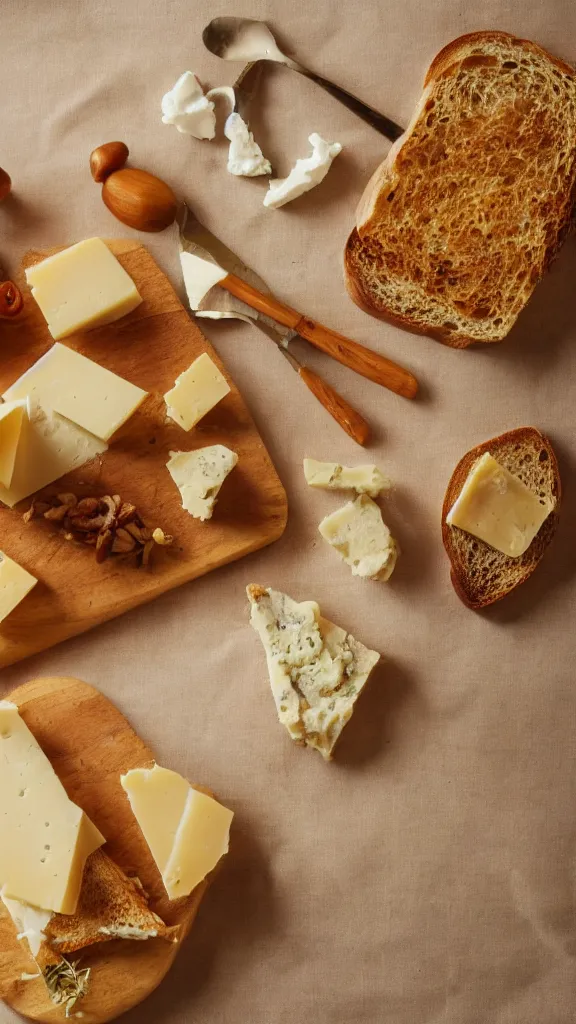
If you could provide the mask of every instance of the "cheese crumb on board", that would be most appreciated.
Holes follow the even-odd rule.
[[[194,517],[204,521],[211,518],[222,485],[229,474],[238,462],[238,455],[223,445],[206,446],[193,452],[170,452],[170,459],[166,466],[181,495],[183,508]]]
[[[321,616],[318,604],[313,601],[297,602],[284,593],[250,584],[246,590],[251,604],[251,624],[259,635],[265,650],[271,687],[279,719],[294,740],[319,751],[325,759],[329,760],[344,727],[352,715],[355,704],[380,656],[377,652],[368,649],[344,630]]]
[[[0,891],[0,898],[8,911],[17,931],[17,940],[26,939],[32,956],[36,957],[46,937],[44,933],[53,915],[51,911],[38,909],[18,900],[11,899],[5,895],[3,891]],[[37,976],[32,974],[30,978]]]
[[[219,402],[230,392],[230,386],[223,375],[207,353],[202,353],[177,379],[173,388],[164,395],[168,416],[181,426],[184,430],[189,431]]]
[[[315,488],[335,490],[354,490],[359,494],[368,494],[371,498],[375,498],[384,490],[388,489],[391,485],[391,481],[374,465],[361,465],[354,467],[348,467],[335,463],[318,461],[307,457],[303,462],[304,475],[308,485]]]
[[[92,238],[80,242],[43,260],[26,270],[26,279],[31,288],[32,294],[46,320],[50,333],[56,341],[76,332],[106,325],[126,315],[143,302],[132,280],[102,239]]]
[[[10,488],[0,487],[0,501],[11,508],[23,499],[37,492],[75,469],[79,468],[107,450],[107,444],[57,413],[43,409],[40,404],[31,402],[29,417],[23,421],[22,433]]]
[[[27,400],[0,403],[0,484],[8,489],[11,483],[24,421],[28,415]]]
[[[6,401],[28,398],[39,402],[42,406],[53,410],[101,440],[107,441],[136,410],[148,393],[90,359],[60,343],[56,343],[2,395]]]
[[[0,821],[3,840],[0,846],[0,875],[3,885],[2,894],[10,899],[19,900],[43,910],[72,914],[76,911],[85,863],[88,856],[104,843],[104,838],[83,811],[71,801],[43,751],[19,714],[17,706],[8,701],[0,701]]]
[[[466,531],[507,556],[517,558],[525,553],[555,505],[555,501],[548,499],[541,501],[538,495],[494,459],[490,453],[485,453],[471,469],[459,496],[446,517],[447,524]]]
[[[353,502],[349,502],[340,509],[323,519],[319,526],[319,531],[324,539],[338,552],[346,563],[351,567],[353,575],[380,581],[387,581],[393,572],[399,552],[398,546],[382,519],[381,510],[368,495],[362,494]]]
[[[24,599],[37,583],[37,579],[2,552],[0,552],[0,623],[4,620]],[[0,773],[0,787],[2,785]]]
[[[154,765],[153,769],[135,769],[122,776],[120,781],[128,797],[131,808],[162,876],[164,885],[171,900],[186,896],[212,871],[222,856],[228,852],[230,826],[234,814],[213,798],[193,788],[186,779],[173,771]]]

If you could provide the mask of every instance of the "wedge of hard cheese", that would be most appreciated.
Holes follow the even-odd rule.
[[[189,782],[176,772],[155,765],[150,769],[134,769],[121,777],[121,783],[128,797],[131,807],[162,877],[165,888],[171,900],[187,896],[216,866],[221,857],[228,852],[230,826],[234,814],[207,794],[192,787]]]
[[[26,903],[43,910],[73,914],[77,909],[85,863],[89,856],[104,843],[105,839],[83,811],[71,801],[43,751],[11,702],[0,701],[0,877],[3,895]]]
[[[380,656],[377,652],[368,649],[344,630],[321,616],[318,604],[314,601],[296,602],[286,594],[256,585],[251,585],[246,589],[251,606],[251,624],[259,635],[265,649],[271,686],[279,719],[294,740],[319,751],[326,760],[330,759],[344,727],[352,715],[355,704]]]

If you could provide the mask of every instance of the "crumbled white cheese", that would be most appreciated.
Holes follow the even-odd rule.
[[[224,133],[230,142],[227,169],[232,175],[252,177],[271,173],[271,164],[264,156],[260,147],[255,141],[253,134],[239,113],[233,112],[228,116],[224,128]]]
[[[333,160],[343,150],[340,143],[327,143],[318,133],[314,133],[309,136],[309,141],[312,146],[312,154],[308,157],[299,159],[286,178],[282,179],[271,179],[268,191],[263,201],[264,206],[276,209],[300,196],[321,182],[328,172]]]
[[[221,87],[210,90],[205,96],[198,78],[189,70],[182,74],[171,90],[162,97],[162,123],[174,125],[179,132],[191,135],[199,139],[213,139],[216,132],[216,114],[213,100],[220,96],[225,97],[233,111],[235,101],[234,90],[229,87]]]
[[[367,494],[362,494],[354,502],[350,502],[321,521],[319,531],[323,537],[340,555],[351,568],[353,575],[380,581],[387,581],[393,573],[399,552],[398,546],[383,520],[380,508]]]
[[[211,518],[221,486],[238,461],[238,455],[223,445],[213,445],[189,452],[170,452],[170,459],[166,466],[174,482],[180,491],[183,508],[194,517],[204,521]]]
[[[306,481],[310,487],[333,490],[354,490],[359,494],[368,494],[371,498],[375,498],[383,491],[391,487],[391,481],[373,464],[348,467],[336,463],[322,462],[306,457],[303,461],[304,472]]]

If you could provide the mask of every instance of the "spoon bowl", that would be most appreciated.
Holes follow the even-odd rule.
[[[263,22],[252,19],[233,17],[216,17],[205,27],[202,37],[204,44],[213,54],[225,60],[253,62],[259,60],[267,60],[290,64],[290,59],[280,51],[268,26]]]
[[[215,55],[225,60],[249,62],[264,60],[283,64],[315,82],[387,138],[394,142],[403,133],[403,129],[390,119],[334,83],[311,71],[284,54],[279,48],[271,31],[264,22],[251,19],[235,17],[219,17],[212,20],[203,31],[202,38],[207,49]]]

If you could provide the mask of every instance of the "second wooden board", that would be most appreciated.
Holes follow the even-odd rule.
[[[175,942],[153,937],[145,941],[117,940],[101,943],[71,955],[71,960],[80,960],[80,968],[91,968],[88,995],[75,1007],[84,1024],[104,1024],[145,999],[163,980],[191,927],[207,885],[205,880],[186,898],[169,901],[159,873],[120,784],[120,775],[131,769],[152,766],[155,757],[117,708],[94,687],[73,678],[54,677],[35,680],[19,688],[8,698],[18,706],[20,714],[49,759],[72,800],[79,804],[108,840],[103,850],[129,875],[137,875],[149,896],[151,908],[176,930]],[[52,1003],[42,978],[21,978],[38,972],[25,939],[19,942],[10,916],[0,901],[0,997],[21,1014],[41,1022],[64,1021],[65,1009]]]
[[[225,374],[226,370],[143,245],[133,241],[113,241],[108,244],[137,285],[144,301],[132,314],[108,326],[66,339],[66,344],[150,393],[134,416],[114,435],[107,453],[49,487],[45,493],[116,494],[136,505],[146,524],[176,537],[173,547],[156,550],[152,570],[142,570],[112,558],[99,566],[91,549],[65,541],[51,523],[36,519],[26,525],[21,517],[31,502],[23,502],[15,509],[0,509],[1,549],[40,580],[32,592],[0,626],[0,668],[89,629],[171,589],[273,542],[282,535],[287,519],[286,495],[245,403],[231,380],[231,393],[189,433],[167,419],[163,395],[197,356],[206,351]],[[189,450],[220,443],[236,451],[240,460],[222,490],[212,521],[202,523],[183,511],[179,493],[165,467],[171,450]],[[53,344],[40,311],[24,284],[25,310],[14,322],[1,322],[0,394]],[[28,266],[50,254],[46,252],[31,252],[25,261]]]

